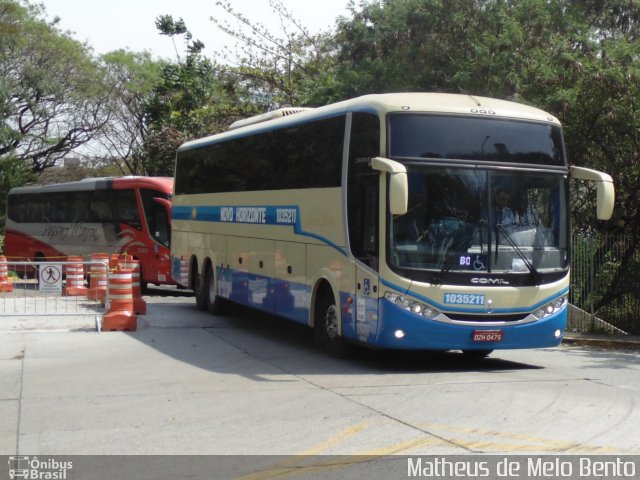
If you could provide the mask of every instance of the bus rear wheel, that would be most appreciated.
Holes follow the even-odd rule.
[[[205,298],[205,309],[212,314],[219,314],[223,313],[224,299],[220,298],[217,294],[213,269],[213,268],[210,264],[205,271],[205,279],[203,287]]]
[[[205,279],[203,277],[198,271],[197,266],[194,265],[192,271],[193,287],[196,300],[196,305],[199,310],[206,311],[206,297],[205,293],[206,289],[205,285],[206,285]]]
[[[324,291],[316,304],[315,327],[315,334],[316,342],[327,350],[329,354],[335,357],[342,358],[346,357],[351,351],[350,345],[343,337],[339,335],[339,312],[333,294],[329,291]]]

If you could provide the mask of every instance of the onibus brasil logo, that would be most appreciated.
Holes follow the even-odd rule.
[[[9,476],[10,480],[19,479],[48,480],[67,480],[67,472],[73,468],[73,462],[69,461],[60,461],[50,458],[43,459],[43,458],[24,456],[10,456],[8,461],[9,465]]]

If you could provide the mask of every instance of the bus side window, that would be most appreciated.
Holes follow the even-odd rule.
[[[132,226],[138,230],[142,229],[135,192],[136,191],[128,189],[130,190],[114,190],[114,200],[115,204],[114,213],[114,222],[126,224]]]
[[[378,222],[379,196],[379,173],[371,169],[368,159],[380,155],[380,124],[377,116],[361,113],[354,113],[352,119],[349,155],[347,190],[347,212],[350,248],[354,256],[373,269],[378,270],[379,238]]]
[[[98,223],[111,223],[113,218],[112,211],[112,192],[107,190],[97,190],[93,192],[90,207],[90,212],[91,222]]]
[[[153,220],[149,223],[154,226],[151,233],[155,240],[168,248],[170,245],[170,225],[166,210],[163,205],[155,203],[153,207]]]
[[[170,223],[169,214],[167,208],[162,202],[168,203],[168,196],[162,192],[146,189],[139,189],[147,225],[149,233],[154,240],[169,248],[170,242]]]

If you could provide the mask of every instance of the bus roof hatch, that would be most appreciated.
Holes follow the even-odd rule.
[[[309,110],[313,110],[313,108],[307,107],[285,107],[279,109],[237,121],[231,124],[228,129],[232,130],[247,126],[280,118],[304,112]]]

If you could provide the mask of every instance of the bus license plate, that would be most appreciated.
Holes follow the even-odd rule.
[[[473,333],[473,342],[501,342],[503,339],[503,330],[474,330]]]

